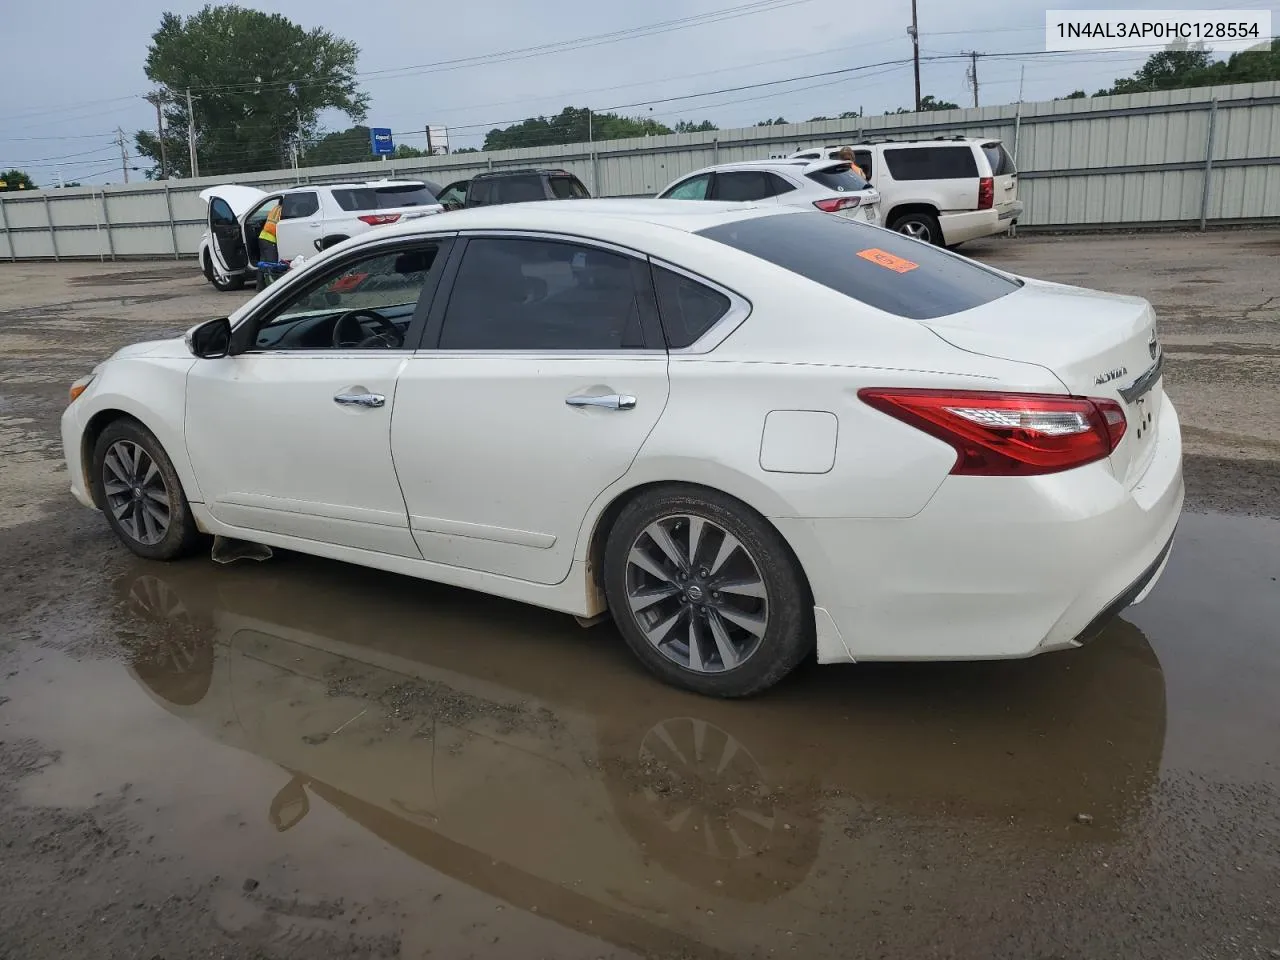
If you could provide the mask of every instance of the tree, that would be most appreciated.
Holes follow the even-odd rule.
[[[687,133],[708,132],[715,131],[719,129],[713,122],[706,120],[697,123],[682,120],[677,122],[673,128],[675,133]]]
[[[1054,98],[1056,100],[1066,100],[1086,98],[1087,96],[1084,90],[1076,90],[1066,96]]]
[[[589,112],[587,108],[565,107],[560,113],[550,118],[540,117],[530,118],[503,129],[493,129],[486,135],[483,147],[485,151],[526,148],[584,142],[590,139],[598,141],[667,134],[673,133],[672,129],[650,118],[620,116],[613,113]]]
[[[373,158],[370,142],[370,129],[364,125],[356,125],[345,130],[328,133],[303,148],[300,159],[300,164],[306,166],[318,166],[369,161]]]
[[[456,154],[473,153],[479,152],[478,148],[470,147],[466,147],[451,151]]]
[[[15,168],[0,172],[0,192],[7,192],[37,189],[36,185],[29,175]]]
[[[1267,49],[1246,51],[1233,54],[1226,61],[1214,61],[1202,47],[1175,46],[1152,55],[1131,77],[1117,79],[1113,87],[1099,90],[1095,96],[1148,92],[1225,84],[1280,80],[1280,40],[1273,40]]]
[[[188,18],[165,12],[149,46],[145,69],[148,78],[168,89],[169,97],[164,107],[167,152],[171,169],[184,176],[190,175],[186,136],[188,117],[185,93],[189,88],[194,94],[199,169],[203,176],[275,168],[288,164],[290,143],[315,137],[320,111],[337,110],[358,121],[367,115],[368,96],[356,88],[357,45],[318,28],[309,31],[279,14],[268,14],[234,5],[206,6]],[[138,130],[135,140],[139,153],[158,162],[160,148],[156,132]]]
[[[766,119],[757,123],[756,126],[760,127],[765,126],[780,125],[789,123],[784,117],[779,117],[775,119]]]
[[[940,100],[932,95],[926,95],[921,98],[919,111],[909,108],[899,108],[893,113],[900,114],[922,112],[942,111],[960,109],[959,105],[950,101]]]

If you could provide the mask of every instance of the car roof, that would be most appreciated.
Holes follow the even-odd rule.
[[[407,235],[486,229],[580,232],[589,237],[609,230],[592,229],[610,224],[643,224],[691,233],[729,222],[796,211],[775,206],[761,206],[732,202],[641,199],[579,199],[564,201],[537,201],[469,208],[389,226],[360,235],[359,239],[367,241],[394,235]]]
[[[513,169],[485,171],[475,175],[472,179],[520,175],[572,176],[572,172],[561,168],[519,168]]]
[[[729,172],[739,170],[772,170],[803,174],[848,164],[848,161],[825,158],[812,159],[796,158],[772,158],[726,162],[705,167],[678,178],[676,182],[705,173],[716,172]]]

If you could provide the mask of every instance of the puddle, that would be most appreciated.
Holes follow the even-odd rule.
[[[216,875],[215,917],[224,928],[268,914],[295,932],[310,924],[341,926],[370,903],[367,930],[445,956],[486,943],[479,956],[594,955],[621,950],[648,956],[916,956],[945,944],[952,955],[1047,955],[1087,934],[1115,945],[1074,955],[1112,955],[1140,932],[1154,957],[1184,952],[1225,925],[1264,944],[1280,930],[1265,903],[1280,879],[1277,807],[1280,657],[1280,523],[1253,519],[1187,516],[1166,577],[1149,600],[1084,649],[1022,662],[805,668],[771,695],[745,703],[707,700],[665,688],[641,672],[610,627],[582,630],[568,617],[402,578],[286,554],[264,565],[138,564],[113,584],[102,627],[121,660],[71,660],[49,649],[29,654],[0,711],[3,739],[34,738],[59,757],[25,773],[18,796],[25,805],[92,808],[114,797],[150,847],[189,875]],[[1168,927],[1158,906],[1172,896],[1195,898],[1200,920]],[[450,899],[447,920],[426,909],[438,893]]]

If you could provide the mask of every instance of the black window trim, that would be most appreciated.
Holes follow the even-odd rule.
[[[752,305],[749,300],[732,290],[698,273],[658,257],[649,256],[650,266],[665,269],[694,281],[726,297],[730,302],[730,308],[694,342],[685,347],[675,348],[669,347],[667,352],[674,358],[685,356],[698,357],[712,352],[743,324],[752,312]]]
[[[430,310],[442,288],[442,280],[457,248],[457,231],[378,240],[361,245],[325,263],[319,271],[304,270],[292,275],[286,274],[281,281],[271,285],[267,298],[235,321],[232,330],[232,355],[311,357],[367,357],[377,355],[408,355],[414,353],[421,345]],[[358,261],[393,251],[413,249],[427,243],[439,243],[441,248],[423,287],[406,333],[404,346],[393,350],[350,349],[292,350],[257,350],[243,344],[245,339],[251,337],[261,323],[271,317],[284,300],[311,283],[306,277],[321,283]]]
[[[668,351],[660,322],[648,256],[643,252],[603,240],[571,233],[542,230],[488,228],[460,231],[437,287],[417,353],[430,356],[480,358],[540,357],[561,358],[642,358],[667,357]],[[641,320],[642,333],[646,344],[645,348],[617,349],[520,349],[498,350],[458,349],[439,348],[445,317],[460,267],[470,240],[481,238],[522,239],[565,243],[596,248],[624,256],[643,265],[650,282],[636,291],[644,298]]]

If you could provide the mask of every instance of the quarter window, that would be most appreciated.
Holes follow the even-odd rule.
[[[250,349],[259,351],[357,349],[402,349],[419,300],[439,260],[440,244],[427,243],[368,255],[332,271],[288,298],[257,325]]]
[[[730,310],[731,302],[727,296],[695,280],[670,270],[655,266],[653,274],[663,328],[669,347],[673,349],[688,347],[700,338]]]
[[[440,349],[513,351],[518,350],[616,350],[644,348],[645,344],[642,317],[644,307],[638,292],[646,278],[647,266],[639,260],[602,249],[567,242],[506,238],[483,237],[470,240],[450,296],[439,343]]]
[[[884,149],[884,159],[894,180],[908,181],[978,178],[978,167],[970,146],[946,146],[891,149]]]

